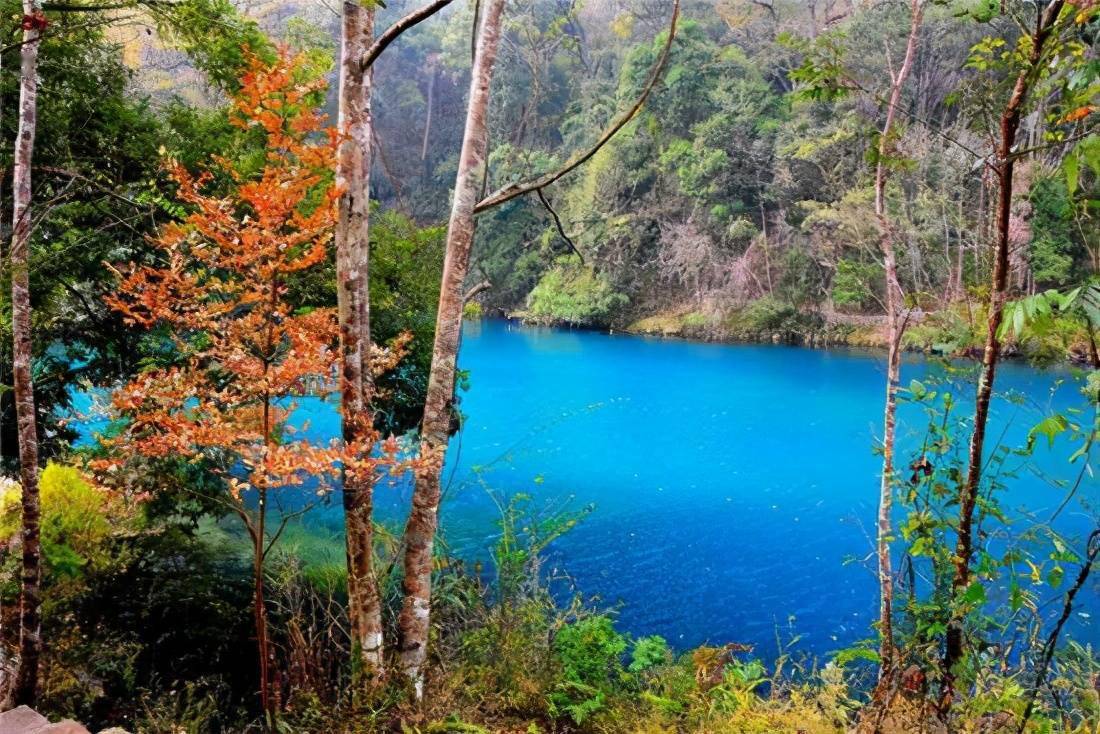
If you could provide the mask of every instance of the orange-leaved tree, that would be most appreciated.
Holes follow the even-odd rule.
[[[264,561],[290,518],[302,511],[272,515],[269,504],[279,498],[273,491],[315,482],[322,492],[340,471],[374,475],[396,455],[391,441],[382,452],[373,450],[379,436],[368,429],[359,433],[362,446],[314,443],[295,435],[289,420],[296,397],[335,390],[339,359],[337,320],[333,309],[297,310],[287,299],[290,278],[325,261],[335,222],[338,193],[331,176],[338,140],[315,106],[322,101],[323,80],[309,80],[302,59],[284,52],[270,65],[251,54],[230,112],[232,123],[252,135],[263,136],[266,154],[257,171],[223,158],[214,158],[209,168],[196,175],[170,159],[167,170],[178,188],[178,199],[189,215],[164,227],[153,242],[160,254],[159,265],[128,265],[120,274],[119,292],[106,300],[131,323],[154,330],[173,346],[170,364],[147,369],[113,394],[113,407],[125,420],[125,430],[109,441],[114,457],[99,466],[109,471],[131,456],[201,459],[222,473],[227,489],[225,501],[247,530],[253,553],[255,635],[258,643],[261,704],[268,719],[278,707],[279,692],[272,682],[273,648],[269,638],[264,595]],[[399,358],[402,344],[388,350],[374,350],[371,369],[381,372]]]

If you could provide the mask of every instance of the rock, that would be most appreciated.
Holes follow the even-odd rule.
[[[124,729],[120,727],[110,727],[112,728],[104,729],[97,734],[131,734]]]
[[[83,725],[70,719],[66,719],[53,724],[49,724],[41,729],[35,730],[34,734],[91,734]]]
[[[43,716],[27,706],[21,706],[0,714],[0,734],[91,734],[88,730],[77,722],[68,719],[55,723],[51,723]]]
[[[0,714],[0,734],[27,734],[38,731],[49,724],[47,719],[32,709],[23,705]]]
[[[1000,712],[983,714],[979,721],[979,731],[982,734],[996,734],[1002,732],[1008,732],[1015,728],[1015,716],[1010,712],[1002,711]]]

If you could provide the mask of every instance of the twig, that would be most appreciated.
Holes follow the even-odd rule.
[[[1071,613],[1074,599],[1079,590],[1085,585],[1093,564],[1100,551],[1100,528],[1092,532],[1086,545],[1087,555],[1074,584],[1066,595],[1061,616],[1048,637],[1036,674],[1036,684],[1027,694],[1028,701],[1018,729],[1018,734],[1023,734],[1034,707],[1039,688],[1045,679],[1048,669],[1053,657],[1058,638],[1064,625]]]
[[[309,503],[298,510],[288,513],[284,513],[281,519],[280,524],[276,531],[267,543],[266,548],[263,549],[260,557],[261,563],[265,560],[282,535],[290,521],[304,515],[311,510],[317,503]]]
[[[142,209],[149,208],[141,203],[127,197],[98,182],[79,172],[64,168],[51,166],[35,166],[34,169],[41,172],[68,177],[74,181],[81,181],[109,196],[136,208]]]
[[[474,0],[473,5],[473,20],[471,28],[470,47],[470,54],[471,64],[475,60],[477,47],[477,35],[480,18],[480,11],[481,7],[480,0]]]
[[[559,235],[568,245],[581,261],[582,264],[586,263],[583,255],[576,246],[572,239],[568,236],[564,230],[563,225],[557,213],[553,208],[540,187],[535,190],[540,201],[552,217]]]

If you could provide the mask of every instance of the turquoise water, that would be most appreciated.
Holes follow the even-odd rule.
[[[524,327],[500,321],[486,321],[466,328],[460,361],[471,381],[460,406],[467,418],[449,453],[443,514],[444,539],[453,555],[484,559],[495,535],[497,514],[483,484],[499,492],[533,494],[533,507],[595,504],[595,512],[553,545],[546,569],[569,578],[584,595],[616,610],[620,627],[636,635],[660,634],[678,647],[734,641],[755,644],[762,655],[775,655],[777,628],[782,639],[799,634],[798,648],[822,655],[869,636],[878,598],[875,580],[866,559],[872,551],[880,460],[871,449],[881,430],[884,355],[775,346],[731,346]],[[991,434],[1018,443],[1046,408],[1081,404],[1073,388],[1051,389],[1066,373],[1039,371],[1010,362],[998,374],[997,392],[1017,392],[1024,401],[996,400]],[[1061,440],[1049,451],[1044,443],[1031,460],[1020,459],[1021,477],[1013,482],[1004,502],[1047,517],[1064,496],[1033,471],[1063,479],[1075,477],[1080,465],[1065,462],[1074,447]],[[314,400],[298,409],[316,439],[335,436],[339,425],[333,406]],[[408,508],[408,486],[398,483],[378,489],[377,505],[383,518],[399,524]],[[912,446],[924,423],[917,406],[902,406],[899,434],[902,447]],[[1095,523],[1075,501],[1060,516],[1060,529],[1080,536]],[[1073,635],[1096,642],[1100,637],[1094,618],[1075,614]],[[338,501],[311,519],[320,531],[340,527]],[[914,358],[903,365],[903,384],[937,368]],[[1100,481],[1089,477],[1078,494],[1097,505]],[[1083,595],[1084,608],[1100,614],[1095,585]]]

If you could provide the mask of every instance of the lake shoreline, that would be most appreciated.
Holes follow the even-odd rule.
[[[526,319],[520,312],[511,312],[483,316],[488,320],[500,320],[529,327],[557,329],[611,335],[625,335],[701,344],[730,345],[767,345],[800,347],[819,350],[854,349],[886,353],[887,339],[881,327],[841,320],[816,330],[787,329],[738,332],[711,329],[671,323],[669,317],[658,316],[637,320],[625,326],[601,326],[554,321]],[[982,359],[982,348],[976,345],[958,351],[938,350],[931,346],[908,343],[903,346],[903,351],[910,354],[978,361]],[[1027,361],[1028,356],[1012,343],[1002,344],[1002,359]],[[1084,360],[1069,355],[1061,362],[1068,366],[1080,365]]]
[[[619,334],[707,344],[742,345],[776,345],[821,349],[855,349],[886,353],[888,343],[883,316],[874,316],[816,312],[798,315],[797,319],[777,324],[772,328],[745,328],[734,319],[731,327],[693,322],[690,314],[661,314],[642,318],[620,326],[603,326],[570,323],[558,320],[530,319],[521,310],[484,316],[533,327],[556,328],[613,335]],[[910,322],[903,345],[903,352],[910,354],[981,362],[985,343],[971,339],[964,345],[947,342],[945,321],[958,316],[949,311],[922,312]],[[1039,353],[1010,338],[1002,341],[1000,358],[1014,361],[1031,362],[1049,366],[1088,367],[1088,353],[1083,345],[1072,345],[1055,355]],[[984,335],[984,315],[975,313],[973,317]]]

